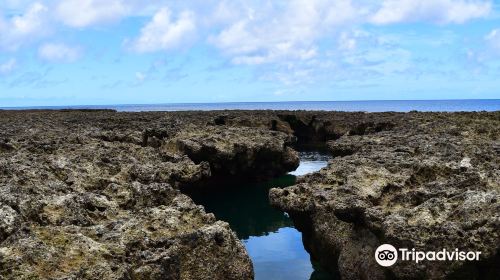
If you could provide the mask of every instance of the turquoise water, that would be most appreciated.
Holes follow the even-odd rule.
[[[488,100],[476,99],[469,100],[392,100],[386,101],[382,100],[370,101],[306,101],[284,102],[243,102],[221,103],[187,103],[165,104],[142,104],[120,105],[100,105],[78,106],[38,107],[0,108],[1,109],[60,109],[65,108],[84,109],[114,109],[118,111],[127,111],[131,112],[146,111],[177,111],[200,110],[234,110],[238,109],[245,110],[314,110],[337,111],[353,111],[382,112],[386,111],[407,112],[412,110],[423,111],[445,111],[449,112],[458,111],[496,111],[500,110],[500,99],[492,99]]]
[[[324,155],[308,152],[310,153],[301,153],[301,163],[299,167],[293,174],[286,175],[266,182],[258,183],[232,183],[220,186],[216,192],[192,194],[191,196],[195,202],[204,206],[207,212],[214,213],[216,217],[229,223],[232,228],[245,245],[254,265],[255,279],[260,280],[277,279],[295,280],[311,279],[315,280],[332,279],[329,275],[319,269],[315,270],[309,256],[303,246],[301,233],[294,228],[291,220],[286,214],[271,207],[268,200],[268,190],[273,187],[286,187],[294,184],[296,175],[301,175],[316,171],[327,165],[327,159]]]

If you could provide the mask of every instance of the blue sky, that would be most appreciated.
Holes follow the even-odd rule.
[[[486,0],[292,0],[287,1],[203,0],[184,1],[162,0],[142,1],[138,0],[0,0],[0,107],[15,106],[119,104],[205,102],[324,100],[482,99],[500,98],[500,2]]]

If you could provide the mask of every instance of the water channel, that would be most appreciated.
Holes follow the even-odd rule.
[[[297,170],[286,175],[264,182],[255,183],[249,182],[231,182],[218,187],[218,191],[190,195],[196,203],[204,206],[207,212],[214,213],[218,219],[228,222],[232,228],[243,242],[253,262],[255,273],[255,279],[260,280],[276,279],[299,280],[309,279],[320,280],[331,279],[331,276],[312,263],[309,255],[304,248],[302,241],[301,233],[294,228],[292,220],[284,213],[271,207],[268,200],[268,192],[271,187],[286,187],[294,184],[297,176],[317,171],[327,165],[328,157],[325,153],[307,151],[309,152],[300,152],[300,164]]]

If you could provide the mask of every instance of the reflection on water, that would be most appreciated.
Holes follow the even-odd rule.
[[[255,267],[255,273],[256,279],[308,279],[312,272],[311,265],[309,261],[309,254],[302,248],[301,235],[296,229],[289,227],[278,229],[278,230],[266,236],[252,237],[244,241],[246,247]]]
[[[301,175],[319,170],[327,164],[327,159],[319,153],[300,153],[301,163],[298,169],[290,174],[262,183],[250,183],[244,182],[227,184],[219,187],[217,191],[194,194],[190,195],[196,203],[204,206],[207,212],[214,213],[219,220],[227,221],[246,247],[254,265],[255,279],[298,279],[296,280],[311,279],[317,280],[330,279],[329,275],[318,270],[314,270],[309,257],[303,246],[301,234],[294,228],[291,220],[286,214],[271,207],[268,200],[268,192],[270,188],[291,186],[295,183],[295,175]]]
[[[269,203],[268,198],[268,192],[271,187],[284,187],[293,185],[295,181],[295,177],[291,175],[286,175],[264,183],[243,183],[239,186],[232,184],[221,186],[216,191],[210,192],[193,194],[191,196],[196,203],[204,206],[207,212],[214,213],[217,219],[225,221],[229,223],[240,239],[247,239],[251,236],[262,236],[275,231],[280,228],[293,226],[292,222],[283,212],[275,210]]]
[[[314,152],[302,152],[304,153],[300,153],[301,162],[298,168],[294,171],[289,173],[290,175],[299,176],[318,171],[319,170],[327,165],[328,161],[328,155],[318,154],[320,153]]]
[[[314,269],[311,263],[309,254],[305,250],[303,246],[301,233],[292,227],[285,227],[263,236],[253,236],[248,239],[243,241],[251,258],[254,265],[255,279],[265,279],[286,280],[292,279],[329,280],[333,278],[324,271]]]

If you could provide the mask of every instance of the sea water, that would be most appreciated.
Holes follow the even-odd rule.
[[[270,188],[277,187],[286,187],[294,184],[296,176],[302,175],[316,171],[327,165],[327,156],[316,152],[300,152],[301,161],[297,170],[286,175],[264,182],[258,183],[234,182],[219,187],[217,191],[191,195],[195,202],[204,206],[207,212],[214,213],[218,219],[228,222],[245,246],[254,265],[255,279],[259,280],[276,279],[298,280],[309,279],[331,279],[332,277],[318,267],[314,269],[309,255],[304,248],[301,233],[293,227],[293,223],[286,213],[273,208],[269,203],[268,194]]]
[[[420,111],[441,111],[445,112],[468,111],[500,111],[500,99],[470,99],[468,100],[398,100],[350,101],[304,101],[282,102],[239,102],[217,103],[183,103],[161,104],[138,104],[116,105],[91,105],[69,106],[26,107],[2,108],[0,104],[0,109],[108,109],[113,109],[119,111],[135,112],[146,111],[194,111],[199,110],[203,111],[214,110],[313,110],[336,111],[343,111],[350,112],[354,111],[377,112],[393,111],[398,112],[408,112],[413,110]]]

